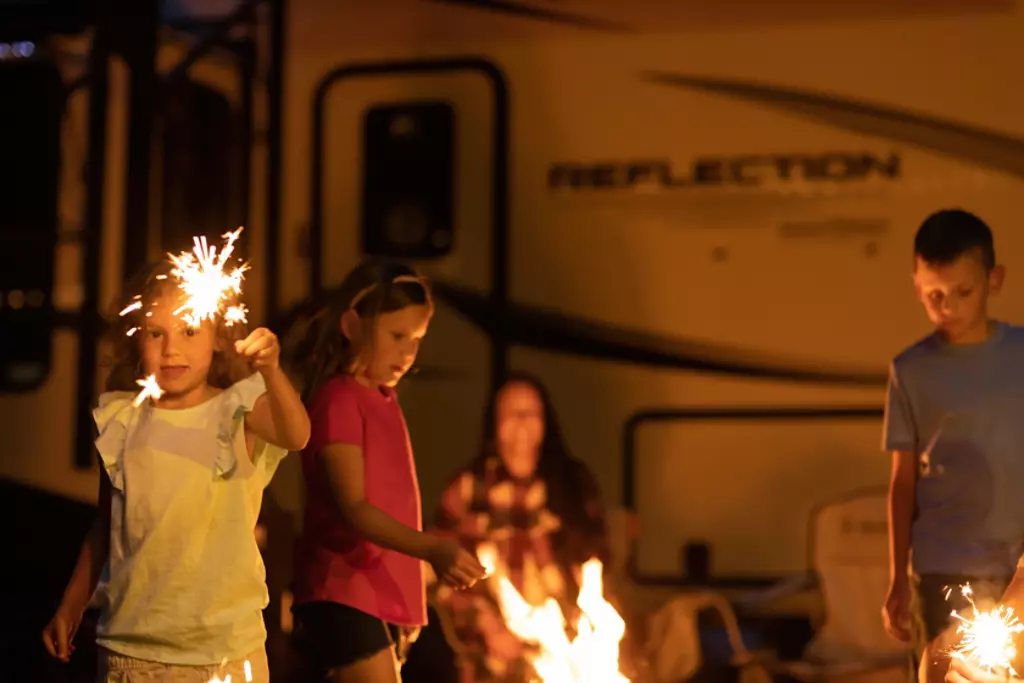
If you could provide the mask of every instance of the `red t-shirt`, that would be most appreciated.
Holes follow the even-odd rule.
[[[304,528],[296,547],[294,586],[295,604],[317,601],[329,601],[347,605],[398,626],[421,626],[427,623],[423,570],[421,560],[365,542],[345,525],[334,501],[319,458],[324,445],[335,443],[358,445],[364,450],[364,490],[367,501],[413,529],[422,530],[421,502],[411,445],[402,412],[393,389],[369,389],[346,374],[329,380],[312,401],[310,413],[313,433],[301,457],[306,490]]]

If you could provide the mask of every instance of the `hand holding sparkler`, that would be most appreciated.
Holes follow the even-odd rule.
[[[257,328],[244,339],[239,341],[235,342],[235,349],[238,354],[249,359],[256,370],[262,373],[270,372],[278,369],[280,360],[280,345],[277,336],[267,328]]]
[[[487,573],[485,569],[475,556],[465,550],[456,542],[447,538],[436,538],[432,548],[427,558],[438,578],[443,582],[457,589],[466,589],[470,588]]]
[[[975,605],[971,588],[968,584],[961,587],[961,592],[974,610],[973,619],[967,619],[954,610],[951,615],[960,622],[956,632],[961,636],[961,641],[950,653],[953,660],[961,660],[984,673],[1005,678],[1017,675],[1012,665],[1017,653],[1015,638],[1024,628],[1012,609],[1001,605],[981,613]]]
[[[984,670],[959,657],[954,657],[951,661],[949,670],[945,677],[945,683],[1006,683],[1009,679],[1017,683],[1022,679],[1016,678],[1010,679],[1008,670],[1005,675],[998,675]]]

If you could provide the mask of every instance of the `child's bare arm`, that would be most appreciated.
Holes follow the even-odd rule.
[[[888,506],[890,553],[890,585],[882,612],[884,628],[892,637],[905,642],[910,640],[910,596],[908,575],[907,571],[910,553],[911,526],[915,501],[916,467],[917,458],[914,453],[905,451],[893,451]]]
[[[892,465],[890,481],[888,510],[890,554],[890,580],[894,582],[906,580],[910,549],[911,527],[915,502],[915,495],[917,475],[917,455],[911,452],[895,451],[892,455]]]
[[[111,487],[107,472],[100,468],[100,482],[96,517],[81,547],[77,563],[62,600],[62,604],[67,604],[78,613],[84,612],[95,590],[109,555]]]
[[[910,395],[894,361],[890,369],[883,432],[884,447],[891,453],[892,460],[888,502],[888,510],[890,557],[890,587],[884,611],[887,630],[902,641],[910,638],[906,623],[909,618],[909,583],[907,573],[910,556],[911,530],[915,505],[919,437]]]
[[[429,562],[438,578],[453,586],[471,586],[485,573],[478,561],[455,541],[419,531],[404,524],[365,499],[363,448],[352,444],[332,443],[324,447],[320,455],[330,489],[336,505],[346,523],[362,537],[374,544]]]
[[[44,644],[51,655],[66,662],[70,656],[71,644],[83,614],[95,591],[109,554],[111,485],[106,473],[101,467],[97,513],[94,521],[82,544],[75,568],[65,590],[56,614],[43,632]]]
[[[395,519],[366,500],[364,489],[364,464],[362,447],[350,444],[334,443],[324,447],[320,456],[334,501],[345,522],[362,537],[379,546],[421,559],[429,561],[439,541],[438,537],[417,531]]]
[[[246,417],[246,426],[254,434],[264,441],[285,449],[295,451],[303,449],[308,442],[310,435],[310,420],[302,401],[286,375],[280,368],[263,373],[267,389],[266,393],[257,399],[252,410]]]
[[[252,410],[246,417],[246,427],[259,438],[278,447],[290,450],[302,450],[310,438],[310,420],[300,397],[279,364],[280,346],[276,334],[265,328],[257,328],[245,339],[236,343],[236,350],[240,355],[251,359],[254,368],[263,375],[266,386],[266,393],[257,399]]]
[[[1001,599],[1000,603],[1006,606],[1011,607],[1019,614],[1024,610],[1024,556],[1019,560],[1014,574]]]

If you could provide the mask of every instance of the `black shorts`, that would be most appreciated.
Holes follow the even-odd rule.
[[[292,610],[296,621],[296,634],[297,645],[315,669],[322,672],[335,668],[347,666],[393,647],[400,642],[401,629],[378,618],[348,606],[332,602],[312,602],[295,606]]]

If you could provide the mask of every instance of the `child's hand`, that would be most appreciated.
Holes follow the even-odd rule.
[[[445,583],[457,589],[466,589],[471,587],[486,573],[484,568],[474,556],[465,550],[455,541],[448,539],[439,539],[428,561],[439,579]]]
[[[1016,678],[1009,678],[1008,675],[1000,675],[989,673],[969,663],[958,657],[952,657],[950,664],[949,669],[945,676],[945,683],[1007,683],[1007,681],[1019,681],[1022,679]]]
[[[245,339],[235,342],[235,351],[243,356],[250,359],[253,366],[257,371],[264,373],[278,369],[280,357],[280,346],[277,336],[268,329],[263,327],[253,330]]]
[[[951,661],[959,659],[955,657],[951,657],[950,653],[955,649],[962,637],[957,627],[952,624],[927,644],[920,656],[920,661],[917,678],[920,683],[943,683],[950,670]],[[1006,679],[1008,676],[999,676],[1000,679]],[[983,678],[975,682],[980,683]]]
[[[75,649],[73,641],[81,619],[73,616],[62,609],[58,610],[45,628],[42,634],[44,645],[51,656],[67,663]]]
[[[883,624],[889,635],[901,642],[909,642],[911,637],[909,629],[910,615],[910,605],[909,586],[905,580],[897,580],[892,583],[889,590],[882,610]]]
[[[395,643],[395,650],[396,658],[400,665],[404,665],[408,658],[409,651],[420,635],[420,627],[401,627],[398,642]]]

